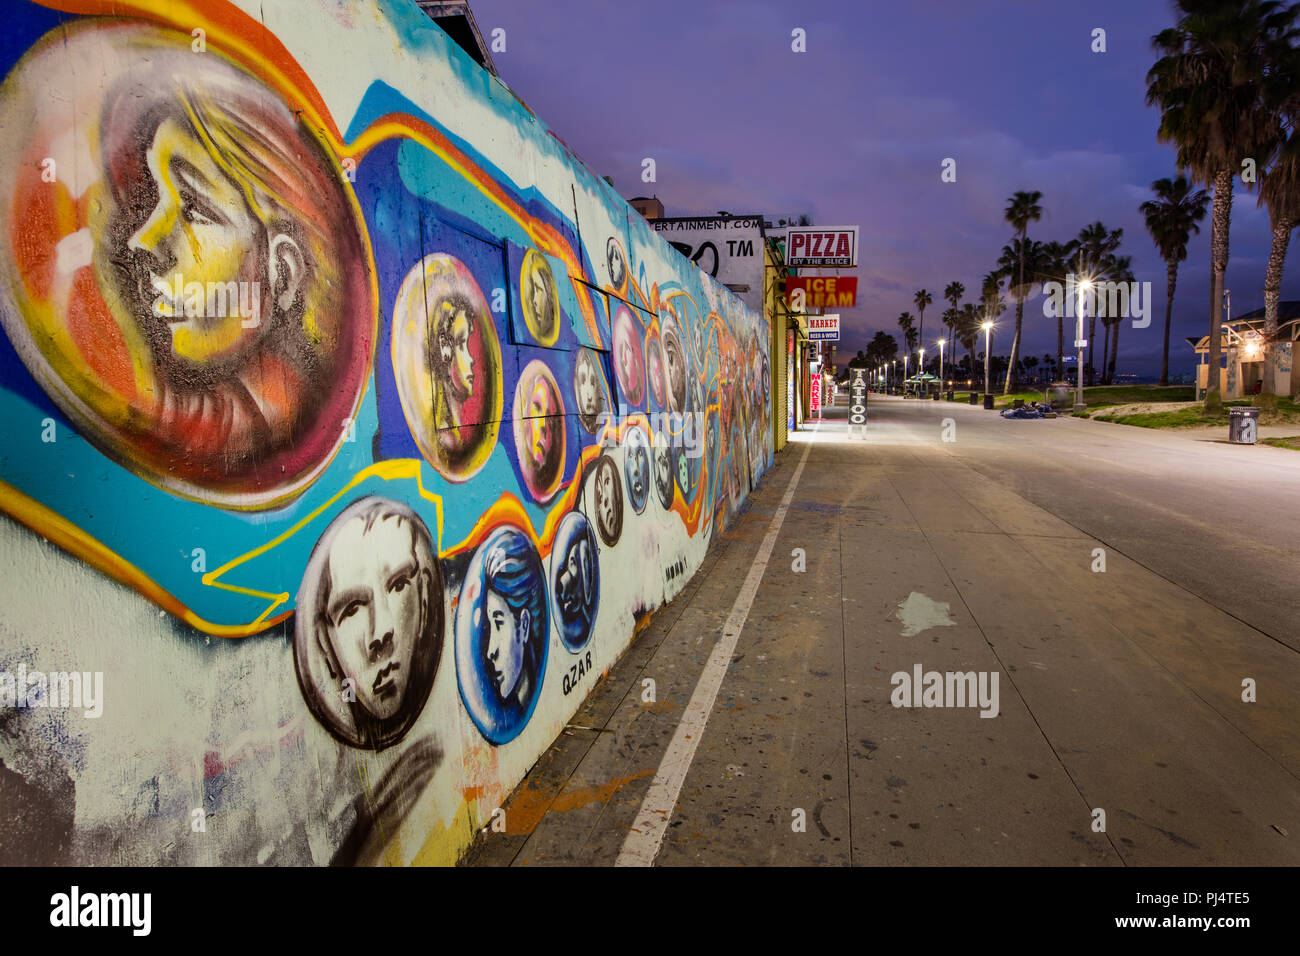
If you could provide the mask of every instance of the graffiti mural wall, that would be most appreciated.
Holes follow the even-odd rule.
[[[0,62],[0,809],[0,862],[180,864],[396,864],[453,862],[631,641],[637,620],[674,597],[772,459],[767,323],[669,246],[517,100],[409,3],[44,0],[9,4]]]

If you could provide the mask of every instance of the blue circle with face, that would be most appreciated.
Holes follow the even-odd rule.
[[[590,641],[599,604],[599,556],[595,533],[587,517],[579,511],[567,514],[558,527],[550,558],[550,600],[553,618],[563,645],[571,652],[577,653]]]
[[[455,630],[457,678],[466,710],[486,740],[496,746],[514,739],[527,724],[539,698],[545,670],[549,640],[549,616],[544,572],[539,554],[531,539],[521,529],[506,524],[493,531],[483,542],[469,562],[459,596]]]
[[[649,441],[644,430],[636,426],[628,427],[624,438],[625,448],[624,470],[628,492],[628,501],[638,515],[644,511],[648,499],[651,476]]]

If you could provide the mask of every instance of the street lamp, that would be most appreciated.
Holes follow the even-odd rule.
[[[994,324],[990,321],[986,321],[980,326],[986,335],[985,364],[985,395],[990,394],[990,371],[991,331]]]
[[[925,350],[922,345],[918,350],[918,376],[924,376],[925,370],[924,354]],[[925,397],[928,397],[928,384],[922,381],[922,384],[925,385]]]
[[[1083,337],[1085,304],[1084,293],[1092,288],[1092,279],[1084,278],[1078,283],[1079,295],[1079,304],[1077,312],[1077,326],[1076,347],[1078,351],[1076,374],[1077,374],[1075,413],[1080,413],[1086,411],[1086,406],[1083,400],[1083,380],[1084,348],[1086,343]]]
[[[945,391],[944,374],[944,350],[945,340],[941,338],[938,342],[938,346],[940,354],[940,362],[939,389],[941,393]]]

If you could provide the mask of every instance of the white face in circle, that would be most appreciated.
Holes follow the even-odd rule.
[[[530,626],[530,617],[528,609],[521,610],[518,620],[510,606],[503,597],[493,590],[487,589],[484,605],[489,632],[487,650],[488,671],[501,699],[508,699],[517,688],[522,674],[524,662],[524,650],[527,644]]]
[[[403,702],[411,673],[413,656],[425,623],[419,559],[410,522],[394,517],[376,519],[367,532],[362,518],[358,516],[341,529],[331,545],[329,557],[330,597],[326,610],[328,639],[344,679],[351,678],[357,701],[372,717],[382,720],[395,716]]]

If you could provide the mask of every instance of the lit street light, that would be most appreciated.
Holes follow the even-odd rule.
[[[944,350],[945,340],[941,338],[938,342],[938,346],[940,354],[940,362],[939,389],[941,393],[945,391],[944,372]]]
[[[985,365],[985,396],[990,395],[990,364],[989,366],[991,351],[991,331],[994,324],[990,321],[985,321],[981,327],[986,334]]]
[[[1084,349],[1087,343],[1084,337],[1084,318],[1085,304],[1084,293],[1092,287],[1092,279],[1084,278],[1078,283],[1079,295],[1079,304],[1077,312],[1078,321],[1077,326],[1076,347],[1078,351],[1077,366],[1076,372],[1077,376],[1075,412],[1086,412],[1086,406],[1083,400],[1083,381]]]

